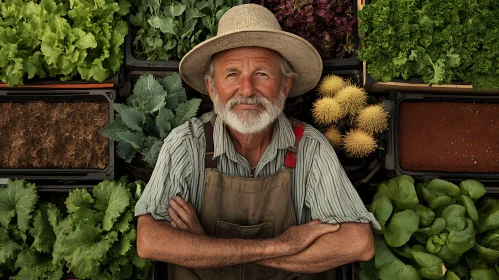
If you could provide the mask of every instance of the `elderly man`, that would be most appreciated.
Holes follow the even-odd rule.
[[[261,5],[248,4],[232,8],[220,19],[217,36],[198,45],[182,59],[179,70],[185,82],[198,91],[208,93],[214,103],[214,111],[193,119],[172,131],[165,141],[151,179],[136,207],[138,219],[137,247],[140,257],[171,263],[168,269],[169,279],[317,279],[319,273],[350,262],[371,259],[375,251],[370,225],[380,228],[372,214],[368,212],[345,174],[331,146],[321,133],[309,125],[287,119],[282,113],[286,98],[300,95],[313,88],[320,78],[322,67],[321,59],[314,47],[298,36],[281,31],[275,16]]]

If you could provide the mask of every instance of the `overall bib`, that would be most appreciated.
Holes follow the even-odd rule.
[[[201,208],[198,215],[201,224],[208,235],[224,238],[259,239],[273,238],[297,223],[294,209],[291,198],[291,175],[296,162],[296,152],[304,129],[303,125],[292,121],[296,138],[294,150],[288,150],[283,169],[277,173],[260,178],[246,178],[224,175],[216,170],[216,161],[212,159],[213,151],[213,120],[204,124],[206,139],[205,177],[206,176],[204,195]],[[168,268],[169,280],[243,280],[270,279],[274,280],[295,279],[319,279],[311,274],[307,275],[270,268],[249,263],[231,266],[213,269],[190,269],[175,265],[169,264]]]

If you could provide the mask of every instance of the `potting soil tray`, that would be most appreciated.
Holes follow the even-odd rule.
[[[419,177],[430,178],[438,177],[460,179],[470,178],[499,180],[499,96],[442,95],[398,93],[393,99],[394,103],[391,121],[390,138],[391,157],[387,156],[387,169],[391,164],[398,173]],[[394,160],[393,164],[388,163],[390,159]]]
[[[114,179],[114,143],[98,131],[114,119],[114,113],[113,106],[116,95],[115,90],[5,90],[0,92],[0,178],[13,178],[67,180],[95,180]]]

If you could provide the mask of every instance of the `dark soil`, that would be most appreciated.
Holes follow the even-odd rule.
[[[435,171],[456,172],[499,173],[499,104],[452,102],[405,102],[400,105],[399,130],[399,160],[402,169],[417,171]]]
[[[32,102],[28,103],[0,103],[0,168],[83,168],[102,169],[108,167],[108,139],[99,133],[100,129],[108,124],[108,104],[95,102],[75,102],[67,103]]]

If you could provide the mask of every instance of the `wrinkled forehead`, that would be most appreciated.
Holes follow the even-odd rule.
[[[277,52],[273,50],[265,48],[259,47],[239,47],[236,48],[225,50],[217,53],[212,56],[212,61],[215,67],[219,66],[219,62],[229,60],[235,61],[244,59],[245,58],[249,58],[258,59],[263,61],[267,60],[271,63],[279,62],[281,55]]]

